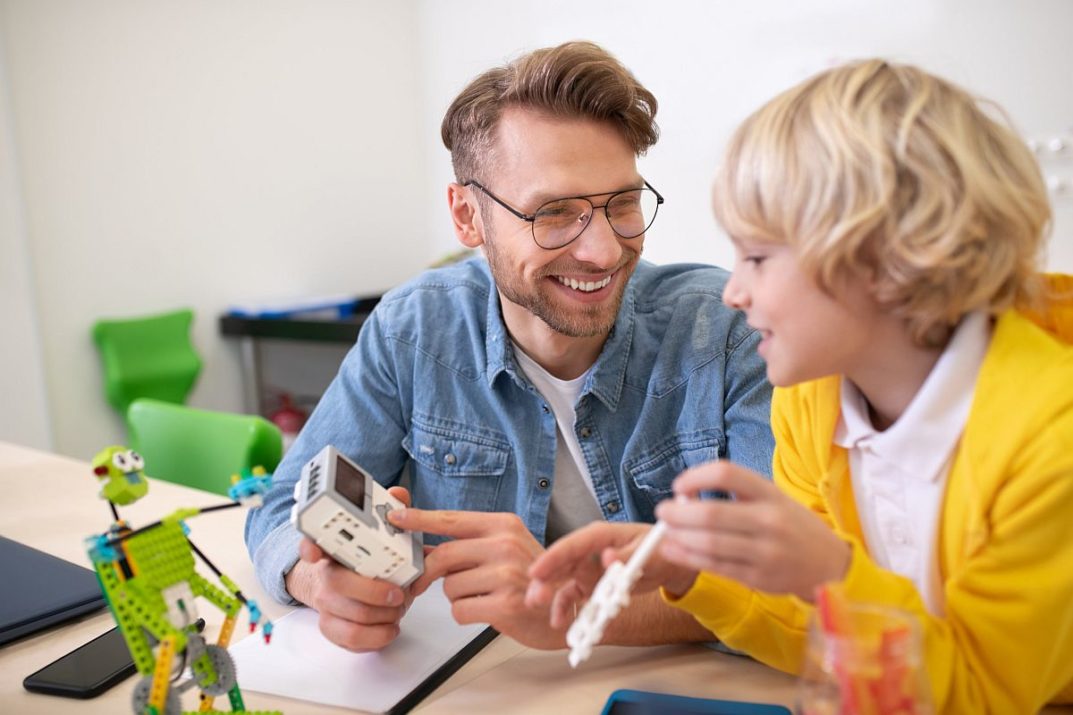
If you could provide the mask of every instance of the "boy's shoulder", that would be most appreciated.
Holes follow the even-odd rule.
[[[1031,423],[1041,427],[1058,414],[1073,411],[1073,389],[1054,389],[1059,385],[1073,385],[1073,346],[1042,327],[1026,314],[1010,309],[998,317],[989,349],[982,366],[977,386],[976,402],[980,409],[990,408],[997,415],[1005,411],[1007,417],[1020,414],[1019,422],[1024,425]]]
[[[996,491],[1006,484],[1011,474],[1017,474],[1021,493],[1043,492],[1056,474],[1073,475],[1073,452],[1068,448],[1073,442],[1073,390],[1066,387],[1073,384],[1073,347],[1041,327],[1024,314],[1011,310],[999,316],[976,386],[973,402],[962,442],[967,464],[971,466],[976,488]]]

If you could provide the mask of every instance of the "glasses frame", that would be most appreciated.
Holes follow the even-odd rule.
[[[471,179],[462,184],[463,187],[475,187],[490,198],[496,203],[518,218],[530,224],[532,237],[537,246],[545,250],[557,250],[565,247],[577,240],[592,223],[592,216],[597,209],[603,209],[605,218],[615,235],[624,240],[630,240],[644,235],[654,222],[660,206],[665,202],[664,198],[648,181],[643,179],[644,189],[626,189],[614,192],[603,192],[592,194],[562,197],[549,200],[542,203],[534,214],[526,214],[514,208],[485,187],[480,182]],[[576,236],[561,245],[550,248],[544,246],[537,240],[535,232],[535,221],[540,210],[545,206],[552,203],[576,199],[582,199],[588,202],[592,210],[589,220]],[[643,231],[632,236],[625,236],[617,231],[611,221],[607,206],[618,196],[633,191],[638,191],[645,189],[652,191],[656,198],[656,208],[652,218]],[[608,195],[608,199],[604,204],[597,206],[591,201],[592,197]]]

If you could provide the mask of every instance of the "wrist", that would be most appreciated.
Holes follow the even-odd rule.
[[[837,541],[839,548],[833,552],[831,571],[829,581],[843,581],[848,574],[852,558],[852,547],[850,543],[838,537]]]
[[[310,568],[311,564],[299,559],[284,576],[284,585],[286,590],[292,598],[304,605],[311,606],[312,581],[313,575]]]
[[[670,596],[676,599],[683,596],[692,589],[699,572],[690,570],[686,570],[679,573],[673,574],[671,578],[667,579],[662,586],[665,592]]]
[[[848,574],[851,564],[853,552],[853,547],[848,541],[835,537],[839,548],[831,550],[831,556],[828,563],[828,567],[822,575],[820,579],[804,592],[795,594],[807,603],[815,603],[815,593],[824,583],[840,582],[844,580]]]

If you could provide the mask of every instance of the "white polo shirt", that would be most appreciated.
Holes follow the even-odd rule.
[[[938,569],[937,536],[947,477],[956,448],[969,415],[977,377],[990,341],[991,325],[988,314],[979,311],[964,317],[933,369],[900,418],[884,431],[877,431],[872,425],[866,400],[853,383],[843,377],[841,385],[841,414],[834,442],[847,449],[856,504],[869,553],[879,565],[912,579],[932,615],[944,614],[943,590]]]

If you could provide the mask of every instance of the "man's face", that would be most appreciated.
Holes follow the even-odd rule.
[[[517,217],[488,198],[476,196],[480,189],[469,187],[480,202],[484,250],[502,299],[520,308],[563,335],[575,337],[606,335],[615,321],[628,278],[634,270],[641,254],[644,235],[631,239],[620,239],[611,229],[603,209],[597,208],[585,231],[569,245],[550,251],[535,244],[531,224]],[[503,113],[498,130],[496,153],[499,159],[486,176],[476,177],[487,189],[522,213],[532,214],[548,200],[574,196],[590,196],[593,204],[600,207],[614,191],[643,187],[633,150],[611,125],[585,120],[554,119],[531,111],[514,108]],[[503,313],[521,314],[505,304]]]

